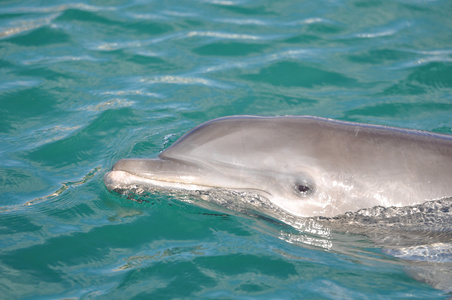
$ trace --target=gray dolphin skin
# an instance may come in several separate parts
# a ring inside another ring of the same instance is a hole
[[[106,188],[116,191],[167,191],[191,194],[207,194],[220,191],[234,191],[236,196],[233,201],[243,201],[241,195],[252,195],[265,200],[255,204],[257,208],[267,205],[270,209],[280,210],[297,217],[325,216],[330,217],[350,211],[379,206],[409,206],[429,201],[452,197],[452,136],[384,126],[362,124],[308,116],[261,117],[253,116],[233,116],[216,119],[197,126],[183,136],[155,159],[125,159],[118,161],[104,177]]]

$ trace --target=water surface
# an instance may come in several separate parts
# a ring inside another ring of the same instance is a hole
[[[319,298],[362,299],[415,298],[426,299],[445,298],[447,293],[417,279],[409,269],[413,266],[403,255],[384,248],[369,235],[339,231],[334,233],[306,232],[261,218],[214,212],[163,196],[156,197],[154,203],[141,205],[107,192],[101,178],[116,160],[127,157],[154,157],[192,127],[213,118],[237,114],[276,115],[313,115],[344,120],[412,128],[452,134],[452,3],[448,1],[295,1],[215,0],[193,1],[137,1],[3,1],[0,5],[0,249],[0,293],[7,298],[266,298]],[[442,258],[441,268],[449,271],[450,255]]]

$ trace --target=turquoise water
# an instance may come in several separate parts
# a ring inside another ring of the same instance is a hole
[[[192,127],[213,118],[237,114],[276,115],[309,115],[419,129],[452,134],[452,1],[436,1],[259,1],[255,0],[137,1],[1,1],[0,7],[0,249],[0,297],[7,299],[106,298],[111,299],[210,298],[270,298],[363,299],[414,298],[425,299],[446,298],[446,293],[418,280],[407,271],[407,263],[386,251],[364,235],[340,233],[325,237],[304,234],[290,227],[264,219],[215,212],[159,195],[152,204],[139,204],[108,193],[101,178],[116,160],[127,157],[154,157]]]

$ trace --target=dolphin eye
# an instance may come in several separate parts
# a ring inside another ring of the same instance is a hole
[[[296,183],[295,186],[295,191],[303,196],[307,196],[313,193],[314,190],[313,189],[309,184],[305,183]]]

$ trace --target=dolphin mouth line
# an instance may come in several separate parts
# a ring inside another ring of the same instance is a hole
[[[105,175],[107,176],[112,176],[113,173],[117,174],[119,173],[124,173],[128,176],[136,177],[140,181],[144,181],[149,182],[156,188],[166,188],[170,187],[176,189],[197,191],[195,190],[205,191],[219,189],[232,190],[236,191],[240,191],[259,194],[263,196],[265,195],[271,197],[272,195],[271,193],[263,189],[249,188],[222,187],[210,185],[202,185],[195,183],[177,182],[179,181],[157,179],[149,178],[145,177],[122,170],[112,170]],[[118,186],[118,184],[114,184],[112,185]],[[119,175],[122,176],[126,176],[123,174]]]

